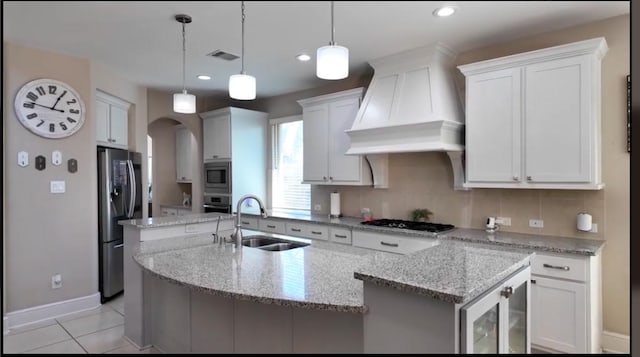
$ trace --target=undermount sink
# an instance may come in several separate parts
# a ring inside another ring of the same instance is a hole
[[[309,245],[308,243],[293,241],[277,238],[260,235],[255,235],[251,236],[245,237],[242,240],[242,245],[248,247],[252,247],[264,250],[271,251],[282,251],[297,248],[303,247]]]

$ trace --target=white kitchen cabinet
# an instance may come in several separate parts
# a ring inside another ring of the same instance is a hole
[[[351,245],[352,243],[352,234],[350,229],[331,227],[330,226],[329,231],[330,241],[337,243]]]
[[[465,65],[458,67],[466,77],[466,187],[573,189],[601,189],[604,185],[601,181],[600,66],[602,58],[608,49],[604,37]]]
[[[192,183],[192,169],[193,165],[192,154],[192,137],[191,131],[186,127],[179,124],[176,128],[176,181],[180,183]]]
[[[221,112],[216,115],[211,115],[203,120],[203,157],[205,162],[220,159],[231,159],[231,112]]]
[[[363,87],[297,101],[303,108],[303,141],[304,149],[303,182],[310,184],[337,185],[372,185],[371,171],[365,158],[360,155],[345,155],[350,143],[350,139],[344,131],[350,129],[357,114],[362,97]]]
[[[324,225],[312,224],[301,223],[293,221],[286,221],[286,234],[293,236],[327,241],[329,238],[328,233],[329,227]]]
[[[437,240],[428,238],[418,237],[413,238],[390,234],[366,232],[353,230],[352,235],[352,244],[353,246],[377,250],[400,254],[407,254],[431,247],[438,244]]]
[[[532,260],[531,292],[531,340],[534,347],[555,352],[574,353],[600,353],[602,328],[601,285],[600,275],[601,269],[599,256],[570,256],[557,254],[537,253]]]
[[[267,121],[268,113],[232,107],[228,107],[198,114],[203,119],[203,162],[230,162],[231,172],[230,176],[231,186],[231,196],[230,203],[234,212],[240,197],[251,193],[266,203],[267,161]],[[259,214],[258,206],[254,200],[246,200],[242,207],[242,213]]]
[[[258,225],[260,231],[261,231],[280,234],[285,234],[285,222],[280,220],[262,219],[260,219]]]
[[[128,111],[130,104],[117,98],[97,90],[96,95],[96,141],[98,145],[124,149],[128,149]]]
[[[258,230],[258,225],[259,219],[255,217],[251,217],[241,216],[241,220],[240,223],[242,227],[241,228]]]

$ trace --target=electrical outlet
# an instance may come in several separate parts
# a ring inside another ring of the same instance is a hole
[[[544,227],[543,220],[530,219],[529,222],[529,227],[539,228],[543,228]]]
[[[61,274],[56,274],[51,277],[51,288],[53,289],[57,289],[62,287],[62,278]]]
[[[317,211],[321,211],[322,208],[320,204],[315,204],[314,206],[314,210]]]
[[[496,219],[496,223],[503,226],[511,226],[511,218],[509,217],[497,217]]]
[[[591,228],[590,232],[595,233],[599,232],[598,231],[598,227],[597,223],[592,223],[592,230]]]

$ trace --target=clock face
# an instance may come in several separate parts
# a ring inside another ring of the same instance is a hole
[[[16,114],[20,122],[28,129],[35,134],[43,137],[56,139],[70,136],[81,128],[85,120],[85,105],[77,92],[68,84],[52,79],[39,79],[27,83],[20,89],[15,98],[14,105]]]

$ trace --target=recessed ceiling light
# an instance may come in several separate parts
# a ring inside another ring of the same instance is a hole
[[[433,13],[434,16],[442,17],[446,17],[451,15],[455,13],[457,9],[455,6],[449,6],[444,6],[436,9]]]
[[[308,61],[312,58],[307,54],[305,53],[301,53],[295,56],[298,61],[304,62]]]
[[[210,76],[206,75],[198,75],[197,78],[201,80],[210,80],[211,78]]]

